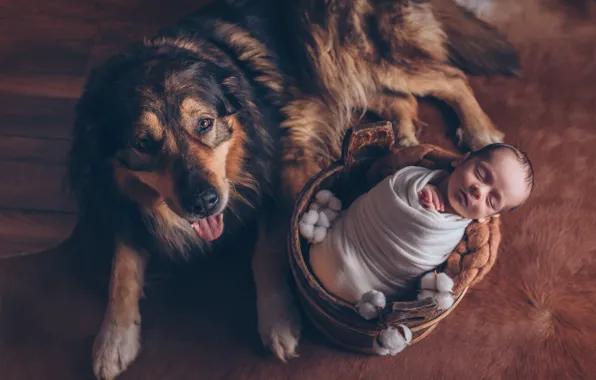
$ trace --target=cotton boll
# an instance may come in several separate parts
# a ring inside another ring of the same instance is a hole
[[[330,209],[337,212],[341,211],[342,207],[341,201],[337,198],[333,197],[329,202],[328,206],[329,208]]]
[[[436,277],[434,272],[429,272],[421,278],[420,287],[422,289],[435,290],[436,288]]]
[[[452,294],[443,292],[444,293],[439,293],[434,296],[435,300],[437,303],[437,307],[439,311],[443,311],[449,308],[453,305],[454,302],[454,298]]]
[[[429,298],[434,298],[435,292],[431,290],[423,290],[419,292],[417,297],[419,300]]]
[[[402,351],[406,348],[408,344],[405,338],[400,333],[397,329],[393,327],[389,327],[380,333],[378,339],[381,346],[390,350],[391,356]]]
[[[373,289],[369,291],[364,293],[361,297],[359,304],[369,303],[375,306],[383,308],[386,306],[386,298],[384,294],[383,293]]]
[[[309,209],[309,210],[320,211],[321,207],[318,203],[314,202],[310,204]]]
[[[323,206],[328,204],[330,200],[334,197],[332,192],[328,190],[320,190],[315,196],[315,198],[318,204]]]
[[[391,350],[383,347],[379,344],[377,339],[375,339],[373,343],[373,352],[380,356],[386,356],[391,354]]]
[[[338,214],[338,213],[330,209],[326,208],[321,211],[321,213],[325,214],[325,215],[330,223],[332,222],[337,218]]]
[[[373,305],[377,307],[384,308],[386,305],[386,298],[384,294],[384,293],[376,291],[376,292],[373,296],[370,302]]]
[[[314,237],[314,225],[310,224],[303,222],[302,221],[299,225],[299,231],[300,233],[307,241],[312,242]]]
[[[454,284],[453,280],[446,274],[444,272],[440,273],[436,276],[436,289],[440,292],[451,292],[453,288]]]
[[[412,338],[412,334],[411,330],[405,325],[401,324],[397,326],[400,327],[403,331],[402,335],[403,335],[405,339],[408,344],[411,342]]]
[[[326,236],[328,228],[319,226],[318,227],[314,227],[313,236],[313,241],[314,243],[318,243],[324,240]]]
[[[377,308],[373,305],[367,302],[361,304],[357,307],[359,314],[367,320],[369,320],[377,317],[378,313]]]
[[[302,220],[303,223],[306,223],[311,225],[315,225],[317,222],[319,218],[319,212],[318,212],[314,210],[309,210],[311,211],[306,212],[303,217]]]
[[[330,222],[327,216],[324,212],[320,212],[319,214],[319,218],[317,224],[317,225],[322,227],[329,228],[330,226]]]

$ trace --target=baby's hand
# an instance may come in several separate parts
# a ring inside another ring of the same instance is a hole
[[[428,208],[438,210],[436,211],[444,212],[444,203],[442,198],[440,195],[437,187],[428,183],[418,194],[421,205]]]

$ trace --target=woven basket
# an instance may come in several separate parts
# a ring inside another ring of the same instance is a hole
[[[298,289],[300,302],[306,315],[318,330],[331,341],[347,350],[373,355],[373,343],[384,329],[402,324],[411,329],[412,337],[410,345],[426,337],[461,301],[469,287],[479,281],[493,266],[500,241],[499,218],[492,218],[482,224],[474,222],[469,225],[463,239],[446,262],[436,270],[444,272],[454,279],[454,304],[440,314],[433,299],[416,300],[416,289],[406,300],[399,302],[389,300],[377,319],[365,320],[354,306],[326,291],[313,274],[308,264],[309,243],[302,238],[298,230],[299,220],[319,190],[328,189],[341,199],[344,210],[361,194],[369,190],[372,185],[366,179],[372,164],[389,154],[394,144],[394,136],[390,122],[378,122],[357,126],[347,131],[344,139],[341,159],[319,173],[310,180],[299,195],[293,212],[288,252],[292,271]]]

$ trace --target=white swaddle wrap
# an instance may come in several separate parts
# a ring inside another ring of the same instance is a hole
[[[462,238],[466,227],[472,221],[459,216],[425,208],[420,204],[418,193],[430,181],[437,180],[448,174],[443,171],[426,169],[421,167],[409,166],[388,177],[358,199],[334,221],[324,240],[311,246],[309,260],[315,274],[327,290],[349,302],[358,302],[363,293],[373,289],[383,292],[387,296],[396,296],[408,289],[413,279],[423,273],[433,269],[445,261]]]

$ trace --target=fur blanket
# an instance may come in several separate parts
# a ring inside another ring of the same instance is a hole
[[[155,293],[140,305],[144,310],[144,350],[122,380],[195,379],[303,379],[322,380],[389,379],[512,379],[545,380],[592,379],[596,373],[596,275],[596,184],[593,165],[596,160],[594,117],[596,98],[596,4],[590,0],[477,0],[494,4],[495,12],[485,16],[495,17],[521,50],[523,74],[520,78],[477,79],[472,82],[480,104],[506,134],[506,140],[529,152],[536,171],[536,186],[530,201],[517,211],[503,216],[503,240],[498,262],[430,336],[394,357],[367,357],[340,351],[318,338],[319,334],[307,327],[298,359],[284,364],[260,354],[249,260],[239,260],[238,250],[204,267],[202,274],[181,278],[159,297],[154,286],[146,290]],[[93,249],[82,241],[78,246],[66,245],[45,254],[0,261],[0,364],[3,379],[92,379],[89,351],[105,309],[106,284],[89,291],[89,280],[98,274],[98,260],[109,271],[110,261],[96,259],[88,272],[74,262]],[[443,128],[445,117],[452,128],[458,124],[452,113],[438,114],[435,105],[421,107],[421,119],[433,127],[425,128],[419,140],[450,148]],[[130,14],[141,14],[147,3],[129,10]]]

